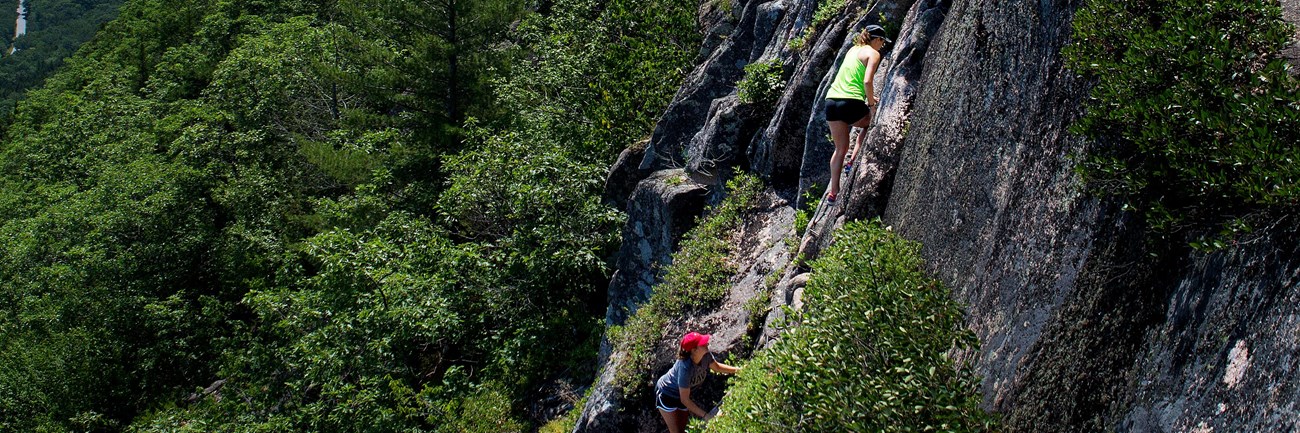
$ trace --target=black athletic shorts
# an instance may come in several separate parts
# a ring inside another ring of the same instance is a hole
[[[658,409],[666,412],[683,411],[688,411],[687,407],[677,398],[665,395],[661,392],[656,391],[656,405]]]
[[[840,121],[852,124],[858,122],[869,114],[869,107],[863,100],[851,99],[829,98],[825,100],[825,116],[828,121]]]

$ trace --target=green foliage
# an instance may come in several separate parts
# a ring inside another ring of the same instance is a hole
[[[495,117],[497,113],[490,82],[498,69],[509,71],[511,57],[492,48],[503,40],[511,23],[523,16],[523,3],[509,0],[457,0],[434,2],[407,0],[342,0],[337,3],[343,19],[353,33],[339,36],[353,45],[341,55],[351,56],[376,67],[362,72],[349,83],[362,88],[380,103],[406,114],[397,120],[425,146],[436,152],[455,146],[463,137],[459,128],[468,117]]]
[[[392,128],[373,132],[367,132],[356,138],[348,137],[348,131],[334,131],[328,135],[327,141],[301,140],[300,152],[309,163],[319,168],[332,179],[347,187],[354,187],[362,184],[370,179],[373,172],[381,167],[385,156],[382,150],[390,148],[392,143],[400,142],[400,132]]]
[[[1189,0],[1163,0],[1135,2],[1088,1],[1079,11],[1074,22],[1074,43],[1063,51],[1070,68],[1096,80],[1086,114],[1071,129],[1101,143],[1081,164],[1082,172],[1096,190],[1117,195],[1155,227],[1170,232],[1187,231],[1194,235],[1221,231],[1200,245],[1220,245],[1250,226],[1241,222],[1259,214],[1292,210],[1300,197],[1300,145],[1300,81],[1288,75],[1289,66],[1278,54],[1289,42],[1293,27],[1284,22],[1277,2],[1262,0],[1236,0],[1207,3]]]
[[[729,16],[733,14],[734,10],[734,0],[710,0],[710,2],[714,8],[716,8],[721,11],[725,14]]]
[[[697,49],[693,1],[555,1],[546,15],[524,12],[522,2],[471,0],[448,2],[307,2],[133,0],[41,88],[28,93],[0,134],[0,431],[518,431],[533,428],[521,410],[545,380],[587,380],[600,332],[607,259],[617,245],[622,216],[599,204],[604,170],[622,145],[647,134]],[[225,386],[195,403],[181,402],[220,378]]]
[[[569,433],[573,431],[584,407],[585,407],[588,396],[584,396],[575,402],[573,408],[560,417],[549,422],[542,426],[537,433]]]
[[[451,177],[438,207],[463,236],[496,243],[527,245],[565,244],[598,246],[603,249],[614,248],[618,244],[617,230],[622,224],[622,214],[599,204],[599,197],[606,171],[598,165],[584,163],[556,143],[532,139],[511,131],[493,132],[479,128],[473,133],[476,145],[459,154],[446,157],[445,166]],[[598,269],[603,266],[603,259],[590,249],[572,257],[551,257],[559,262],[545,263],[549,258],[537,256],[536,268],[531,270],[549,274],[549,278],[561,280],[574,276],[560,267],[560,262]]]
[[[974,350],[977,342],[963,324],[962,311],[942,284],[924,275],[918,244],[904,240],[876,222],[852,222],[837,232],[836,243],[812,264],[813,276],[806,287],[804,312],[791,312],[793,324],[773,346],[756,354],[744,367],[724,400],[723,413],[708,424],[706,432],[844,431],[898,432],[905,431],[995,431],[996,422],[979,408],[978,381],[969,365],[957,365],[946,355],[952,351]]]
[[[741,173],[727,183],[728,195],[723,202],[709,211],[684,237],[671,265],[665,269],[663,281],[655,286],[653,295],[628,320],[624,326],[612,328],[609,337],[618,351],[626,354],[615,373],[615,384],[623,389],[625,394],[635,393],[649,372],[655,345],[665,337],[669,320],[691,313],[715,307],[727,294],[730,279],[736,270],[731,254],[735,243],[733,237],[739,229],[744,214],[753,210],[764,185],[756,176]]]
[[[828,0],[818,5],[811,22],[809,24],[809,28],[815,28],[819,27],[844,10],[849,3],[849,0]]]
[[[745,75],[737,84],[738,94],[740,102],[748,104],[758,104],[764,106],[773,106],[780,97],[785,85],[784,74],[784,68],[781,60],[778,58],[754,63],[744,66]]]
[[[746,328],[746,332],[742,338],[741,347],[752,351],[754,343],[753,336],[758,335],[764,326],[767,317],[771,311],[770,305],[771,301],[771,292],[781,275],[780,270],[774,272],[765,278],[765,287],[744,304],[744,309],[749,313]]]
[[[17,2],[11,2],[0,8],[0,27],[4,34],[0,41],[0,119],[6,118],[27,89],[39,87],[47,77],[63,64],[63,60],[73,54],[78,47],[92,37],[101,24],[113,18],[122,0],[39,0],[27,2],[27,33],[12,42],[17,52],[9,53],[10,40],[14,35]]]
[[[794,38],[787,41],[787,48],[792,51],[801,51],[806,44],[808,43],[807,39],[808,37],[806,32],[799,37]]]
[[[546,137],[575,150],[572,155],[583,158],[593,158],[606,167],[623,147],[647,135],[677,90],[699,48],[701,36],[696,30],[698,1],[672,0],[560,0],[554,2],[548,14],[529,16],[520,22],[512,36],[520,46],[530,48],[517,72],[500,78],[496,84],[501,102],[515,114],[510,129]]]
[[[796,211],[795,220],[795,233],[797,237],[802,237],[811,221],[812,216],[814,215],[819,206],[821,194],[820,192],[813,192],[821,188],[813,188],[804,192],[801,198],[803,205]]]
[[[841,12],[851,3],[847,0],[828,0],[819,5],[807,27],[804,28],[799,37],[793,38],[787,42],[787,48],[792,51],[800,51],[808,44],[815,33],[822,25]]]
[[[139,396],[162,392],[186,374],[202,374],[211,339],[218,334],[220,307],[209,308],[210,299],[203,290],[203,245],[214,237],[209,208],[195,199],[202,184],[195,171],[151,158],[145,158],[102,172],[93,188],[83,191],[60,187],[50,205],[30,216],[7,219],[1,227],[0,257],[0,286],[6,298],[2,361],[0,388],[6,391],[0,402],[0,424],[20,430],[54,426],[77,417],[92,417],[93,412],[115,418],[143,403]]]

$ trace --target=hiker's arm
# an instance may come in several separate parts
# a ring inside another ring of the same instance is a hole
[[[710,366],[711,370],[718,373],[722,374],[733,375],[739,372],[740,368],[738,367],[732,366],[715,361],[713,361]]]
[[[680,400],[686,407],[690,413],[701,418],[705,418],[708,414],[708,412],[699,407],[690,397],[690,388],[679,388]]]
[[[874,94],[874,76],[881,60],[880,53],[872,49],[864,49],[865,55],[868,58],[863,62],[866,66],[866,70],[864,76],[864,87],[867,104],[874,106],[880,103]]]

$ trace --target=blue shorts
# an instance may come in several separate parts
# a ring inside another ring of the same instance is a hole
[[[683,404],[679,398],[665,395],[661,392],[656,391],[656,406],[659,410],[667,412],[682,411],[688,411],[687,407]]]
[[[827,121],[840,121],[852,124],[861,120],[869,114],[870,108],[863,100],[834,98],[829,98],[825,100],[825,116]]]

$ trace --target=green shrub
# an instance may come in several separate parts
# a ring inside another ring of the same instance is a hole
[[[848,0],[831,0],[821,4],[815,12],[811,22],[803,30],[799,37],[794,38],[787,42],[787,48],[793,51],[799,51],[808,44],[814,33],[820,26],[840,12],[849,4]]]
[[[733,14],[734,10],[733,0],[710,0],[710,3],[716,8],[729,16]]]
[[[808,28],[816,28],[828,21],[847,6],[849,2],[848,0],[829,0],[817,6],[818,7]]]
[[[122,13],[65,63],[59,55],[41,69],[63,68],[0,121],[0,431],[529,431],[521,412],[545,380],[588,380],[596,341],[603,331],[601,296],[622,216],[599,202],[605,170],[625,144],[649,134],[699,49],[695,0],[555,0],[541,14],[516,1],[457,2],[454,10],[418,1],[287,2],[60,0],[39,2],[45,18],[55,5],[123,4]],[[17,64],[55,51],[27,49],[0,62],[0,83],[43,74],[8,74]],[[190,405],[178,402],[218,378],[226,380],[220,396]],[[461,25],[449,35],[401,23],[445,24],[455,17]],[[60,34],[52,21],[36,19],[47,36]],[[10,93],[0,84],[0,112]],[[45,40],[35,31],[21,40]]]
[[[770,107],[776,103],[784,89],[785,84],[783,76],[784,68],[780,58],[750,64],[744,67],[745,75],[737,84],[738,94],[740,102],[748,104],[759,104]]]
[[[1162,0],[1127,2],[1087,1],[1074,20],[1074,43],[1063,51],[1070,68],[1096,81],[1085,114],[1071,129],[1100,143],[1083,161],[1080,169],[1094,189],[1123,197],[1128,207],[1143,213],[1152,225],[1167,232],[1188,231],[1195,235],[1221,231],[1215,238],[1224,239],[1249,228],[1248,220],[1268,212],[1295,207],[1300,196],[1300,125],[1300,82],[1288,75],[1288,65],[1278,54],[1293,33],[1275,1],[1239,0],[1208,2],[1193,0]],[[1222,245],[1221,241],[1212,239],[1204,245]]]
[[[802,201],[804,205],[796,211],[795,222],[796,236],[802,237],[811,221],[812,218],[819,206],[822,192],[814,192],[825,188],[815,187],[807,191],[802,196]]]
[[[575,402],[573,408],[561,416],[548,422],[540,427],[538,433],[568,433],[573,431],[586,403],[588,396],[584,396]]]
[[[737,270],[730,256],[733,250],[731,238],[740,227],[743,214],[751,210],[763,188],[761,180],[750,174],[741,174],[727,183],[729,195],[721,204],[710,210],[700,223],[686,234],[670,266],[666,268],[663,282],[657,285],[651,298],[632,315],[624,326],[610,328],[610,338],[617,350],[626,354],[615,373],[615,383],[628,395],[632,394],[649,372],[655,345],[665,337],[664,333],[670,320],[689,313],[717,307],[726,295],[730,278]]]
[[[787,48],[792,51],[801,51],[807,42],[807,31],[801,34],[801,36],[787,41]]]
[[[918,244],[903,240],[876,222],[852,222],[838,232],[835,244],[819,259],[812,263],[813,273],[804,296],[806,308],[802,313],[790,312],[794,325],[773,346],[760,352],[746,364],[724,399],[722,413],[707,426],[709,432],[846,431],[894,432],[911,431],[992,431],[996,421],[979,408],[978,380],[968,364],[957,365],[946,355],[952,350],[974,350],[978,344],[972,333],[964,328],[961,308],[951,297],[948,288],[923,274]]]

